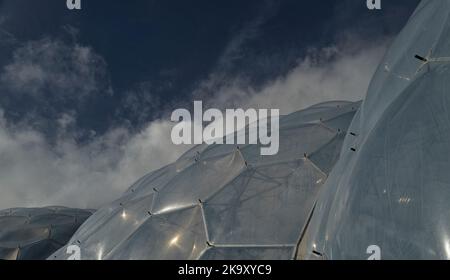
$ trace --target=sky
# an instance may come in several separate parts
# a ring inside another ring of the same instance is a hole
[[[246,0],[195,0],[191,1],[175,0],[84,0],[80,11],[67,10],[65,0],[0,0],[0,208],[58,205],[95,209],[116,198],[141,176],[175,160],[190,147],[171,145],[170,140],[170,113],[177,108],[192,108],[194,100],[202,100],[206,107],[224,108],[278,108],[284,115],[327,100],[362,100],[370,80],[387,47],[406,22],[419,0],[383,0],[381,11],[367,10],[366,0]]]

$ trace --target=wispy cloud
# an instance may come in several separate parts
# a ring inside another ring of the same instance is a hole
[[[260,29],[264,23],[265,23],[276,14],[279,7],[279,3],[272,0],[261,1],[261,4],[256,16],[247,22],[244,23],[225,47],[222,53],[217,60],[215,67],[209,74],[208,79],[201,81],[198,88],[194,91],[194,95],[198,98],[203,98],[218,87],[223,86],[223,83],[227,81],[227,76],[232,70],[236,61],[238,61],[246,55],[243,50],[246,43],[256,38],[260,35]]]
[[[17,43],[17,41],[18,41],[16,37],[6,29],[3,26],[7,19],[5,16],[0,16],[0,44],[5,44],[9,45]]]
[[[17,48],[11,62],[2,69],[0,79],[1,93],[21,102],[32,109],[23,112],[24,116],[19,122],[8,119],[0,107],[0,125],[0,208],[27,206],[62,205],[95,208],[119,196],[130,184],[148,172],[174,160],[189,147],[172,145],[170,141],[170,129],[173,124],[168,121],[156,120],[146,125],[139,132],[131,131],[124,127],[115,127],[100,135],[92,131],[86,142],[78,141],[79,126],[77,122],[80,114],[77,108],[81,108],[98,95],[111,95],[112,91],[105,60],[89,47],[75,43],[66,43],[56,39],[46,38],[40,40],[27,42]],[[41,127],[51,127],[53,136],[49,138],[48,131]],[[64,104],[69,104],[71,109],[64,108]]]
[[[243,77],[227,77],[212,75],[202,85],[197,91],[206,91],[210,96],[207,101],[209,106],[224,108],[242,107],[247,108],[273,108],[280,109],[282,114],[286,114],[312,105],[321,102],[333,100],[344,100],[355,101],[363,99],[372,76],[390,41],[387,37],[375,42],[362,42],[357,38],[350,36],[345,40],[330,46],[317,49],[310,49],[307,56],[299,59],[295,67],[285,74],[274,77],[258,87],[253,86]],[[202,87],[206,83],[208,87]],[[200,96],[206,95],[196,93]]]
[[[105,93],[112,94],[109,84],[108,76],[106,72],[107,67],[105,61],[88,47],[77,44],[70,45],[58,40],[49,38],[45,38],[40,40],[28,42],[14,52],[12,62],[4,67],[1,77],[1,83],[4,88],[14,94],[19,94],[38,99],[46,97],[52,100],[63,100],[80,101],[92,94]]]

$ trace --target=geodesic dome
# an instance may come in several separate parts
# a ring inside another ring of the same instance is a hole
[[[316,197],[329,172],[338,158],[343,139],[359,103],[343,102],[327,102],[280,118],[280,152],[273,156],[260,156],[260,145],[199,145],[187,152],[174,163],[151,173],[137,181],[120,199],[100,209],[82,225],[67,245],[78,245],[81,249],[81,259],[290,259],[294,257],[298,243],[315,203]],[[67,259],[65,247],[48,259]]]
[[[71,237],[78,228],[93,212],[89,210],[83,210],[60,207],[47,207],[45,208],[17,208],[4,210],[0,211],[0,259],[5,260],[44,260],[53,253],[69,241]]]
[[[421,2],[406,26],[395,41],[381,63],[369,87],[367,96],[349,129],[351,133],[346,137],[340,159],[323,188],[305,237],[298,254],[298,258],[353,259],[367,259],[372,251],[367,249],[372,245],[377,245],[381,259],[450,259],[450,94],[450,0],[426,0]]]

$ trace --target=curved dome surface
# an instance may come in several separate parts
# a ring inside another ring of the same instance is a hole
[[[367,259],[372,252],[370,246],[375,245],[382,259],[450,259],[450,96],[448,91],[450,87],[450,1],[444,0],[423,0],[384,58],[372,81],[366,98],[352,123],[344,143],[341,157],[323,188],[305,237],[298,254],[298,258],[355,259]]]
[[[276,156],[260,156],[260,147],[256,145],[199,145],[187,152],[174,163],[150,173],[139,180],[118,200],[99,210],[82,225],[67,245],[76,245],[81,247],[81,259],[291,259],[295,257],[297,246],[315,203],[318,192],[325,181],[329,172],[338,158],[345,133],[360,103],[342,102],[328,102],[280,118],[280,150]],[[67,259],[64,247],[48,259]]]
[[[9,209],[0,211],[0,259],[5,260],[44,260],[57,250],[67,243],[78,228],[92,213],[92,211],[66,208],[62,207],[48,207],[44,208],[21,208]]]

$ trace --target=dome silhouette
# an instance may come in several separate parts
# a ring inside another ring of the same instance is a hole
[[[337,159],[348,127],[360,103],[338,101],[319,104],[280,118],[280,152],[273,156],[260,156],[260,145],[199,145],[187,152],[174,163],[150,173],[139,180],[118,200],[100,209],[82,225],[67,245],[78,245],[81,249],[81,259],[291,259],[295,257],[297,246],[313,209],[317,195]],[[68,259],[64,247],[48,259]]]
[[[449,81],[450,73],[450,0],[426,0],[421,2],[406,26],[396,39],[381,63],[369,87],[367,96],[349,129],[352,134],[346,137],[340,159],[331,173],[318,200],[311,222],[299,251],[298,258],[327,259],[368,259],[368,247],[375,245],[380,249],[381,259],[450,259],[450,109]]]
[[[4,210],[0,211],[0,259],[5,260],[44,260],[53,253],[69,241],[71,237],[78,228],[93,212],[89,210],[72,209],[63,207],[47,207],[45,208],[17,208]]]

